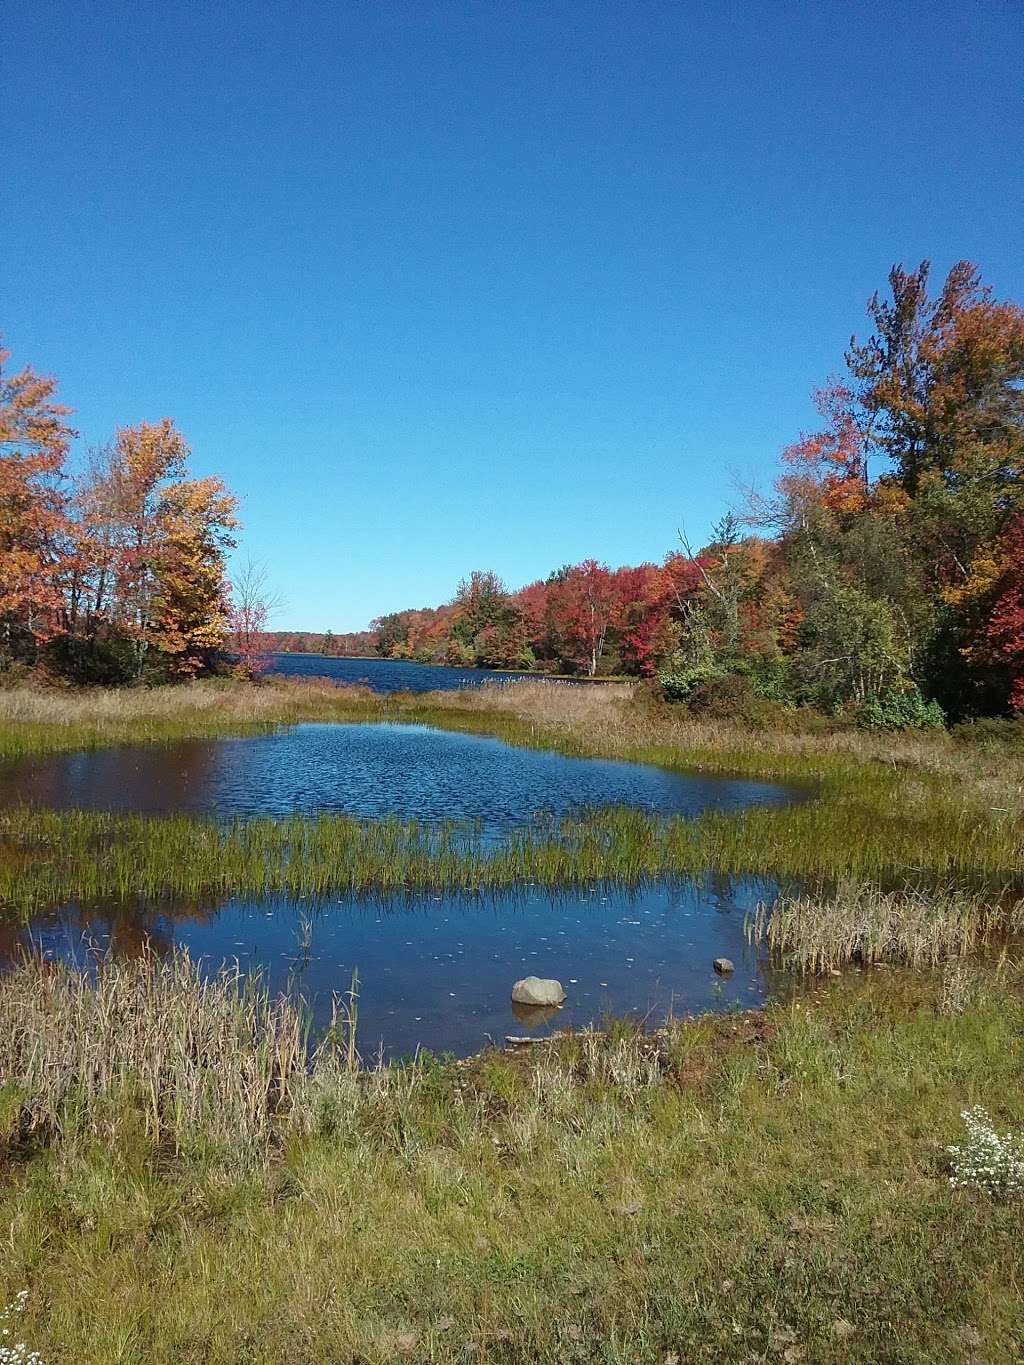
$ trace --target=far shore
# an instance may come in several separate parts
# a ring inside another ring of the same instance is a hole
[[[591,676],[580,674],[552,673],[538,670],[502,668],[464,664],[447,664],[431,661],[392,658],[378,655],[324,655],[318,651],[270,650],[269,655],[273,657],[306,657],[337,661],[372,662],[413,665],[424,668],[440,668],[453,669],[468,672],[493,673],[539,680],[552,680],[599,684],[636,682],[637,678],[625,675]]]

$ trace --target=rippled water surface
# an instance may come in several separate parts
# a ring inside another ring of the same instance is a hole
[[[773,784],[681,773],[637,763],[566,757],[551,751],[518,748],[493,738],[462,734],[418,725],[316,723],[258,736],[119,747],[20,760],[0,767],[0,801],[125,812],[164,813],[179,811],[229,817],[335,811],[374,819],[394,815],[428,821],[478,819],[487,833],[499,835],[545,811],[559,816],[598,805],[624,804],[663,814],[695,814],[707,808],[735,809],[754,804],[780,804],[795,798],[794,791]]]
[[[775,886],[762,880],[709,877],[702,880],[651,885],[635,892],[603,887],[562,894],[532,888],[499,897],[456,895],[382,899],[227,899],[221,903],[126,902],[102,907],[65,906],[37,916],[29,927],[0,924],[0,953],[10,958],[29,938],[48,955],[84,961],[91,947],[132,956],[148,944],[161,953],[183,944],[210,969],[236,957],[244,969],[260,968],[274,991],[290,987],[304,994],[320,1026],[328,1020],[332,993],[348,990],[354,969],[360,981],[358,1044],[364,1057],[408,1055],[418,1047],[466,1054],[506,1037],[601,1022],[602,1015],[633,1015],[655,1025],[672,1012],[732,1009],[758,1003],[774,984],[764,964],[744,940],[744,915],[762,899],[774,897]],[[509,1000],[513,981],[529,974],[558,977],[569,994],[565,1008],[554,1012],[524,1011]],[[718,978],[711,964],[716,956],[728,956],[737,966],[732,977]]]
[[[608,1012],[659,1020],[668,1013],[734,1007],[759,1001],[770,985],[761,962],[744,940],[744,913],[776,890],[764,882],[710,876],[691,883],[662,882],[633,891],[600,886],[563,893],[529,886],[497,898],[459,894],[363,899],[352,897],[131,901],[55,906],[26,925],[0,916],[0,956],[13,957],[30,939],[50,955],[83,960],[93,949],[129,954],[183,944],[212,971],[229,959],[262,971],[273,990],[292,988],[305,995],[319,1024],[328,1018],[332,994],[348,989],[354,969],[360,979],[360,1049],[395,1056],[423,1047],[467,1053],[510,1034],[597,1022]],[[377,724],[304,724],[265,735],[114,748],[41,757],[0,767],[0,801],[147,813],[188,812],[224,818],[335,811],[363,817],[475,820],[494,841],[543,812],[557,816],[617,803],[667,815],[785,803],[804,794],[781,786],[519,748],[496,739],[416,726]],[[514,1011],[510,999],[513,981],[528,974],[559,977],[569,994],[565,1008],[553,1015]],[[723,980],[712,969],[715,956],[731,957],[737,971]]]

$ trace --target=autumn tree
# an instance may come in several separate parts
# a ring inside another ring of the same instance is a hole
[[[270,643],[267,636],[267,627],[270,615],[280,602],[270,589],[267,568],[250,560],[236,574],[231,584],[229,615],[230,634],[229,641],[233,652],[237,655],[243,672],[251,677],[263,672]],[[304,637],[295,635],[288,641],[287,648],[302,651],[308,642]]]
[[[191,480],[180,480],[165,488],[158,507],[158,536],[155,589],[152,596],[149,643],[166,658],[171,674],[190,676],[208,669],[225,642],[229,624],[229,587],[226,575],[225,550],[235,545],[232,533],[238,524],[235,514],[236,501],[219,478],[213,476]]]
[[[66,457],[73,432],[66,422],[69,410],[55,401],[56,381],[25,368],[10,376],[4,372],[10,352],[0,347],[0,665],[7,664],[20,653],[31,654],[37,644],[58,630],[63,602],[60,587],[62,544],[67,532],[66,501],[62,484]]]
[[[873,297],[868,305],[875,331],[864,343],[853,342],[847,356],[859,419],[868,446],[890,462],[896,479],[910,501],[920,551],[928,557],[936,582],[957,585],[970,579],[973,556],[1005,526],[1008,516],[1024,507],[1024,309],[1013,303],[996,301],[974,265],[962,260],[951,269],[937,297],[928,297],[929,262],[910,273],[895,265],[889,275],[891,298]]]
[[[453,612],[449,635],[450,647],[445,654],[448,662],[494,667],[522,667],[530,662],[530,653],[524,621],[520,609],[497,574],[485,571],[474,571],[468,578],[461,581],[452,605]]]
[[[565,661],[592,677],[596,675],[610,627],[613,623],[620,599],[613,576],[607,567],[592,558],[561,570],[549,583],[549,611],[557,629],[560,650]]]

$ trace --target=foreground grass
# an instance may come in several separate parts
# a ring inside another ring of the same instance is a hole
[[[623,1030],[565,1038],[524,1056],[486,1055],[470,1063],[355,1072],[325,1054],[287,1097],[268,1085],[261,1132],[239,1121],[237,1141],[172,1091],[231,1084],[210,1062],[262,1077],[258,1030],[242,1027],[216,1052],[175,1048],[183,1030],[151,1023],[115,1049],[121,1071],[97,1076],[91,1051],[123,1023],[131,991],[116,1010],[87,1008],[79,984],[61,977],[45,991],[29,966],[0,983],[0,1014],[32,1023],[0,1032],[9,1170],[0,1198],[7,1233],[1,1274],[8,1298],[27,1287],[29,1304],[18,1331],[50,1361],[193,1362],[589,1361],[630,1362],[775,1360],[905,1362],[1018,1359],[1024,1348],[1020,1295],[1024,1256],[1020,1208],[948,1186],[945,1146],[961,1137],[960,1110],[981,1103],[1005,1127],[1024,1127],[1021,978],[1014,967],[984,976],[960,966],[961,980],[872,972],[752,1016],[681,1022],[654,1038]],[[64,1064],[31,1068],[32,1045],[54,1032]],[[187,975],[160,988],[187,997],[174,1019],[198,1007]],[[63,1032],[70,1004],[84,1021],[76,1036]],[[145,1076],[162,1075],[156,1115]]]
[[[488,849],[471,831],[325,817],[251,821],[227,826],[188,817],[153,818],[0,810],[0,900],[26,908],[66,897],[132,893],[205,894],[413,888],[498,888],[526,881],[554,885],[716,870],[814,878],[955,879],[965,886],[999,886],[1017,880],[1024,865],[1024,761],[1011,755],[966,749],[945,736],[870,736],[854,733],[757,735],[722,724],[700,724],[637,705],[627,687],[577,688],[527,682],[449,693],[380,697],[364,689],[279,680],[259,686],[212,684],[144,692],[49,694],[25,691],[0,692],[0,755],[25,756],[46,750],[254,731],[310,719],[426,722],[573,754],[618,757],[681,769],[804,784],[811,796],[787,806],[667,821],[628,811],[610,811],[525,833],[500,850]]]

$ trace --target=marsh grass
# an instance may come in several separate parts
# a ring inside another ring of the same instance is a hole
[[[1019,1037],[1024,1021],[1018,969],[1008,962],[953,1019],[943,1012],[938,974],[871,973],[818,988],[760,1015],[677,1021],[653,1036],[628,1027],[564,1037],[525,1056],[489,1053],[462,1065],[422,1058],[410,1065],[354,1072],[333,1057],[309,1058],[303,1087],[260,1128],[261,1159],[240,1139],[234,1166],[222,1157],[229,1134],[202,1104],[191,1112],[213,1135],[169,1146],[165,1129],[139,1120],[162,1046],[156,1027],[132,1046],[111,1036],[118,1015],[79,998],[100,982],[54,978],[67,1001],[39,1008],[49,1067],[34,1069],[23,1051],[7,1086],[19,1085],[21,1105],[45,1109],[62,1073],[64,1048],[88,1071],[93,1053],[77,1045],[66,1021],[80,1012],[92,1037],[120,1050],[118,1081],[101,1090],[92,1079],[35,1142],[10,1153],[0,1204],[5,1231],[4,1291],[29,1290],[23,1331],[48,1359],[121,1362],[354,1361],[643,1362],[768,1359],[908,1361],[1015,1358],[1024,1346],[1018,1287],[1024,1270],[1019,1211],[978,1191],[950,1188],[948,1146],[960,1137],[963,1108],[984,1105],[1001,1130],[1024,1127]],[[176,1009],[196,1010],[194,980],[179,970],[150,984],[151,963],[117,984]],[[33,966],[0,982],[22,1013],[47,982]],[[250,1056],[247,1016],[227,1033],[226,1066]]]
[[[83,1130],[102,1136],[122,1105],[131,1109],[152,1141],[181,1146],[200,1141],[231,1149],[266,1146],[277,1114],[290,1108],[307,1067],[307,1032],[300,1008],[285,997],[272,1001],[257,980],[228,967],[206,978],[185,953],[161,961],[147,953],[137,959],[97,958],[91,972],[29,957],[5,975],[0,990],[0,1071],[8,1091],[5,1116],[9,1132],[26,1139],[40,1132],[58,1138]]]
[[[805,797],[788,806],[706,814],[696,820],[660,819],[636,811],[604,810],[559,826],[523,831],[500,849],[487,849],[473,830],[317,816],[226,825],[174,816],[165,819],[9,810],[0,813],[0,899],[20,906],[63,894],[293,890],[498,887],[531,880],[550,885],[716,870],[816,877],[954,876],[964,882],[1010,880],[1024,864],[1024,763],[1010,755],[958,745],[947,736],[875,736],[855,732],[754,734],[719,723],[698,723],[638,704],[628,684],[581,689],[550,682],[492,684],[458,693],[385,695],[314,681],[271,680],[259,686],[224,683],[125,692],[45,693],[23,690],[0,691],[0,755],[23,757],[44,750],[253,732],[303,720],[392,720],[495,735],[510,743],[654,763],[679,770],[727,774],[801,784]]]
[[[612,880],[632,886],[657,877],[698,875],[708,871],[818,880],[944,878],[969,888],[1001,886],[1017,877],[1024,862],[1024,829],[1017,822],[993,821],[939,792],[922,810],[895,812],[880,830],[877,805],[886,795],[870,771],[861,786],[842,796],[727,813],[710,811],[694,818],[662,817],[630,808],[606,808],[556,822],[540,821],[494,844],[472,824],[361,820],[340,815],[239,820],[227,823],[186,816],[153,817],[15,807],[0,810],[0,902],[26,912],[63,899],[137,895],[324,894],[337,891],[468,890],[500,889],[526,883],[556,888]]]
[[[976,950],[1024,930],[1024,900],[1009,891],[996,895],[952,887],[906,887],[901,890],[886,890],[876,885],[844,880],[830,896],[781,894],[771,905],[762,902],[747,922],[747,939],[756,944],[766,944],[776,960],[801,972],[828,972],[856,963],[867,966],[894,962],[915,968],[933,967],[947,959],[967,956]]]

